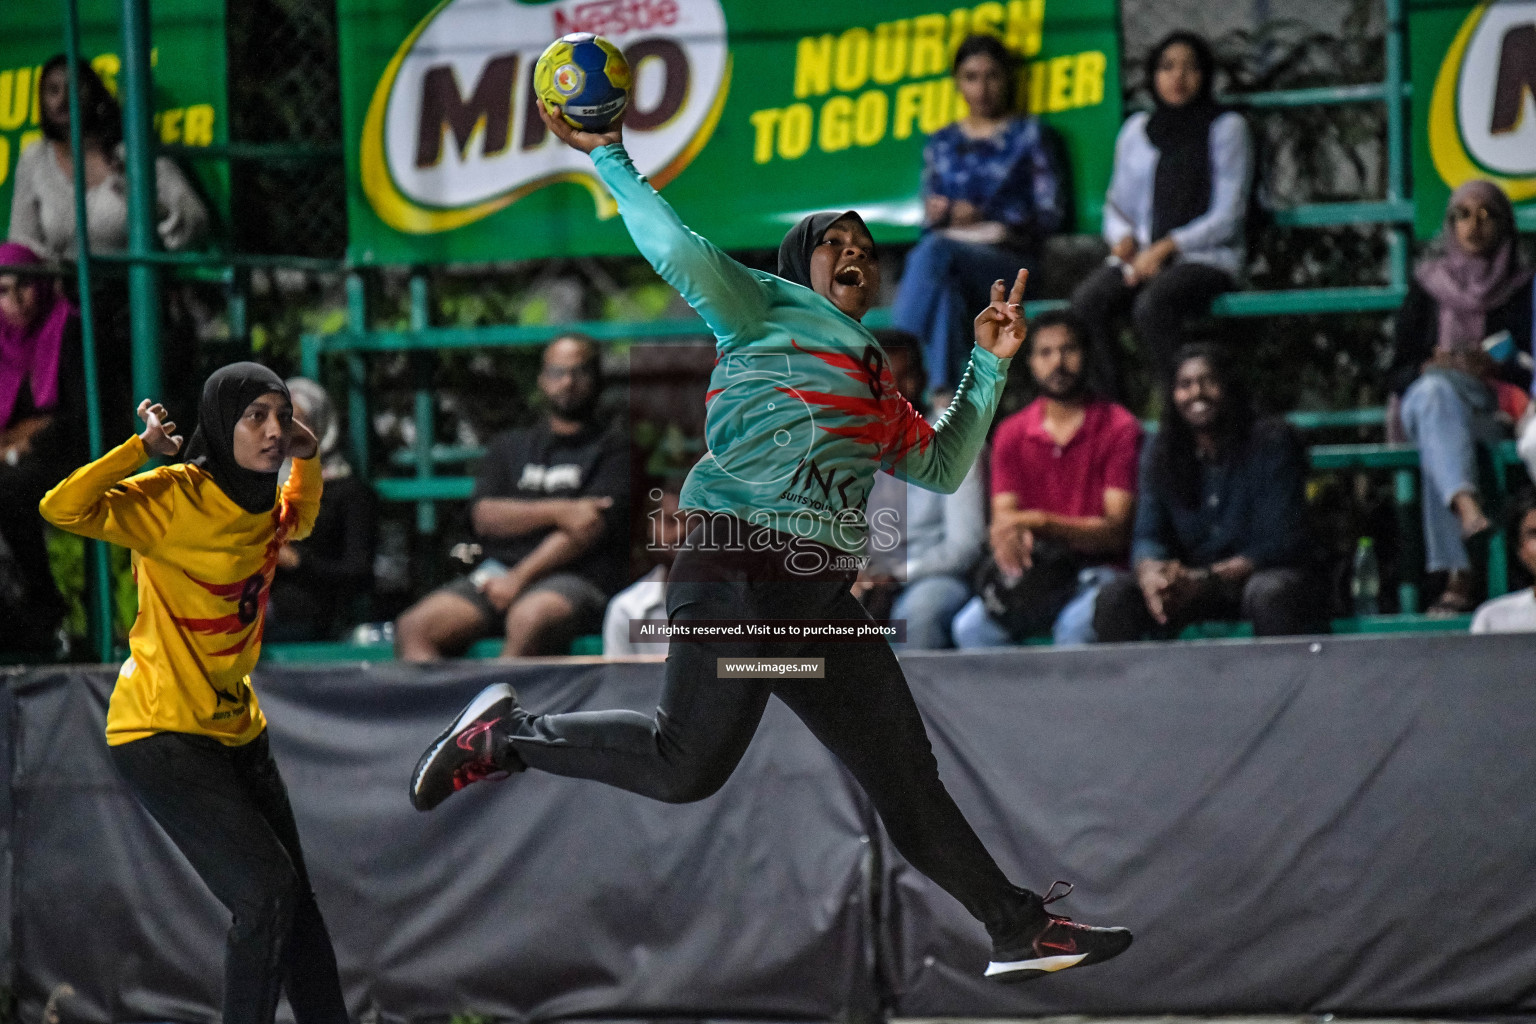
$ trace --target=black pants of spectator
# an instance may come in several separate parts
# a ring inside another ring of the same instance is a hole
[[[994,934],[1009,927],[1020,908],[1020,898],[944,788],[921,717],[894,653],[886,641],[771,643],[744,638],[713,642],[672,639],[663,690],[655,718],[626,710],[524,716],[511,728],[509,742],[529,767],[565,776],[592,779],[668,803],[696,801],[712,795],[726,782],[750,743],[771,694],[779,697],[850,771],[872,801],[896,847],[911,864],[949,892]],[[715,619],[744,624],[779,619],[868,623],[872,621],[848,589],[856,573],[817,565],[841,553],[796,539],[798,553],[704,550],[704,531],[717,540],[731,530],[738,541],[750,529],[737,518],[721,516],[691,533],[672,570],[667,589],[668,614],[674,625]],[[825,679],[745,679],[720,676],[717,658],[822,658]],[[719,544],[745,550],[751,544]],[[772,531],[753,531],[760,541]]]
[[[1195,262],[1174,262],[1143,285],[1128,286],[1119,267],[1106,265],[1093,272],[1073,293],[1070,306],[1086,320],[1092,330],[1090,360],[1093,382],[1102,393],[1123,400],[1125,391],[1116,331],[1120,319],[1129,307],[1136,344],[1152,370],[1154,389],[1172,372],[1172,359],[1182,341],[1182,331],[1188,320],[1206,314],[1214,297],[1234,287],[1232,276],[1219,269]]]
[[[1240,588],[1234,588],[1213,577],[1183,604],[1169,613],[1167,625],[1158,624],[1148,610],[1143,592],[1134,574],[1120,577],[1105,585],[1096,596],[1094,628],[1099,643],[1174,638],[1187,626],[1202,621],[1252,621],[1256,636],[1281,636],[1314,634],[1328,632],[1327,598],[1321,577],[1305,569],[1274,568],[1254,572]]]
[[[0,461],[0,534],[11,553],[12,565],[9,579],[0,579],[0,613],[6,621],[0,651],[51,653],[56,645],[55,635],[67,606],[54,584],[38,503],[48,489],[62,479],[68,471],[59,472],[42,461],[33,453],[13,467]]]
[[[165,732],[109,748],[115,764],[138,798],[233,917],[225,948],[224,1024],[272,1024],[281,987],[286,992],[297,1024],[348,1024],[331,941],[311,887],[287,793],[263,733],[245,746],[227,747],[211,737]]]

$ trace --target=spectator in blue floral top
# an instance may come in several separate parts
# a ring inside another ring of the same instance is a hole
[[[1011,112],[1016,63],[1012,55],[994,35],[972,35],[960,44],[953,60],[953,75],[970,114],[933,134],[926,145],[922,191],[926,233],[909,254],[893,308],[894,324],[922,338],[933,387],[955,386],[970,351],[970,310],[986,304],[991,284],[998,279],[1011,280],[1021,266],[1034,268],[1046,236],[1059,230],[1065,221],[1063,182],[1056,146],[1036,119]]]

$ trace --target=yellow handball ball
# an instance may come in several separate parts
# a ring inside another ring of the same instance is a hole
[[[544,50],[535,66],[534,89],[548,107],[560,107],[566,121],[576,128],[591,132],[605,132],[621,120],[628,105],[632,79],[630,67],[621,52],[608,40],[590,33],[572,33],[557,39]]]

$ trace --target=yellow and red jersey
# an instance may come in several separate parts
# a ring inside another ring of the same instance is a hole
[[[129,637],[130,657],[121,670],[108,708],[107,741],[114,746],[164,731],[210,735],[229,746],[243,745],[259,735],[266,723],[248,677],[260,654],[265,609],[281,545],[308,536],[318,512],[323,484],[318,459],[297,460],[271,512],[248,513],[227,496],[205,470],[190,464],[169,465],[130,477],[149,457],[137,436],[74,472],[45,496],[39,506],[45,519],[64,530],[130,548],[140,607]]]

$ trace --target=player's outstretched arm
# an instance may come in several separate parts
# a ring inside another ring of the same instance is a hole
[[[123,479],[141,468],[151,454],[171,457],[181,450],[182,438],[162,405],[145,399],[137,409],[146,426],[144,432],[79,469],[48,492],[38,506],[44,519],[59,528],[89,538],[103,540],[149,554],[169,530],[175,493],[168,478],[153,472],[128,479]]]
[[[1006,382],[1008,362],[1020,349],[1027,329],[1022,306],[1029,272],[1020,269],[1010,287],[1003,279],[993,283],[989,304],[974,318],[975,346],[970,363],[949,406],[925,444],[913,444],[905,451],[894,469],[898,476],[929,489],[949,494],[958,488],[979,455]],[[921,437],[920,433],[910,432],[902,436]]]
[[[550,131],[569,146],[592,156],[597,173],[613,195],[635,245],[662,277],[690,303],[721,342],[746,341],[756,336],[767,314],[768,301],[761,283],[751,272],[691,229],[635,169],[623,147],[621,127],[600,133],[576,129],[540,99],[538,112]]]

